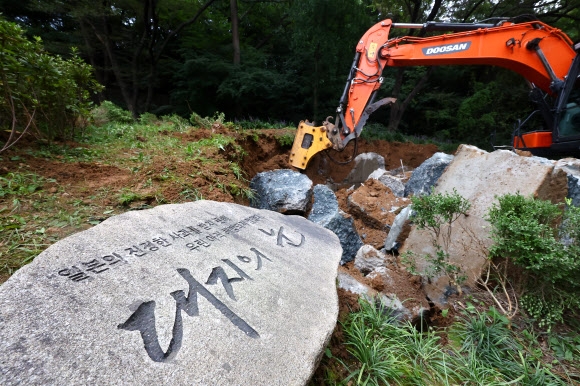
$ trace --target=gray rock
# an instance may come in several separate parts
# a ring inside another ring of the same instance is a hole
[[[560,160],[556,162],[555,168],[556,170],[561,169],[566,173],[567,177],[568,187],[568,191],[567,198],[570,198],[572,201],[572,205],[576,206],[580,206],[580,160],[572,158],[566,158]]]
[[[324,185],[317,185],[313,187],[313,201],[312,209],[308,217],[309,220],[321,225],[328,224],[339,210],[338,202],[335,194],[331,189]]]
[[[354,222],[352,218],[347,216],[348,215],[338,208],[338,202],[333,191],[324,185],[316,185],[313,190],[314,197],[314,201],[312,209],[308,219],[313,222],[320,225],[336,234],[340,241],[343,251],[340,263],[343,264],[353,260],[357,252],[363,244],[354,227]]]
[[[387,173],[387,171],[383,168],[378,168],[369,175],[368,177],[370,180],[370,178],[378,180],[383,174]]]
[[[382,184],[390,188],[394,195],[400,197],[404,197],[405,190],[405,186],[400,178],[391,175],[386,173],[378,179]]]
[[[410,179],[405,186],[404,196],[409,196],[410,194],[417,195],[427,195],[431,193],[431,188],[435,185],[445,169],[450,163],[453,160],[454,156],[439,152],[438,152],[415,169]]]
[[[392,310],[393,314],[397,320],[414,320],[413,315],[395,295],[389,296],[378,292],[365,284],[361,283],[347,273],[339,271],[337,280],[338,282],[338,287],[356,294],[363,297],[368,301],[380,301],[384,308]]]
[[[453,160],[439,179],[435,188],[435,193],[450,193],[455,191],[470,202],[471,206],[467,216],[461,216],[453,224],[448,250],[449,256],[448,262],[458,267],[466,277],[463,286],[473,288],[488,265],[486,257],[492,242],[489,231],[490,227],[487,217],[489,210],[497,201],[497,197],[507,194],[520,194],[527,197],[532,196],[544,200],[563,201],[567,191],[566,173],[556,169],[554,163],[537,157],[521,157],[510,151],[500,150],[489,153],[473,146],[460,145]],[[436,251],[433,245],[433,232],[413,228],[401,248],[401,252],[412,251],[418,256],[416,262],[417,272],[426,273],[431,264],[422,257],[426,255],[436,256]],[[436,306],[444,307],[450,292],[458,289],[447,275],[441,274],[422,282],[426,294]],[[437,240],[438,245],[443,245],[442,240]]]
[[[372,173],[368,177],[377,180],[387,187],[392,191],[394,195],[400,197],[404,197],[405,185],[402,181],[402,178],[395,176],[383,169],[378,169]]]
[[[576,206],[576,207],[580,206],[580,181],[579,177],[571,175],[567,175],[568,187],[568,193],[567,198],[570,198],[572,201],[572,205]]]
[[[385,268],[385,254],[377,249],[370,245],[363,245],[357,253],[355,258],[354,265],[360,272],[366,275],[375,270],[379,268]]]
[[[409,220],[412,214],[412,206],[410,205],[401,210],[401,211],[396,217],[386,238],[384,246],[387,251],[398,249],[398,245],[397,240],[403,229],[403,227],[406,221]]]
[[[395,284],[391,276],[392,271],[388,268],[384,266],[380,267],[377,267],[370,272],[367,276],[370,279],[374,279],[377,277],[381,277],[383,281],[387,286],[391,287]]]
[[[376,153],[369,152],[367,153],[362,153],[355,157],[353,168],[342,184],[346,186],[353,185],[359,185],[368,179],[370,174],[376,170],[385,168],[385,164],[384,157]]]
[[[66,238],[50,247],[0,287],[0,378],[5,385],[304,385],[311,376],[335,326],[338,310],[335,282],[341,251],[336,235],[303,218],[210,201],[199,201],[192,203],[159,206],[149,210],[129,212],[109,219],[93,228]]]
[[[310,209],[312,194],[312,181],[304,174],[287,169],[281,169],[259,173],[250,181],[250,188],[256,192],[256,197],[250,201],[250,206],[254,208],[270,210],[285,214],[294,214],[303,215]]]

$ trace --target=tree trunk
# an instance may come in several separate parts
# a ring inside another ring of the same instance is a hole
[[[108,21],[106,16],[102,16],[103,30],[101,34],[95,26],[95,25],[89,22],[89,24],[93,30],[96,36],[105,49],[106,57],[110,63],[111,67],[116,79],[123,98],[127,106],[127,108],[135,117],[135,109],[129,88],[121,73],[121,68],[119,64],[110,39]]]
[[[138,105],[140,88],[139,82],[140,78],[139,73],[141,58],[147,39],[151,42],[155,38],[151,36],[154,32],[156,28],[157,16],[155,11],[157,4],[156,0],[146,0],[143,5],[143,27],[141,37],[133,55],[131,67],[132,83],[132,105],[136,108],[132,112],[134,118],[137,118],[139,113]],[[151,83],[151,78],[147,80]],[[152,27],[152,22],[154,23],[153,28]]]
[[[412,99],[424,86],[429,76],[432,72],[434,67],[430,67],[426,73],[419,81],[403,102],[398,101],[403,82],[404,72],[404,68],[399,68],[393,89],[392,96],[398,100],[395,103],[391,105],[391,111],[389,119],[388,128],[389,131],[395,131],[398,127],[405,111]],[[407,4],[409,8],[408,10],[411,15],[411,23],[415,23],[418,22],[421,3],[420,1],[415,0]],[[436,16],[442,4],[442,0],[435,0],[435,1],[426,21],[432,21]],[[424,36],[425,32],[421,31],[420,36]]]
[[[159,48],[156,48],[157,42],[151,42],[149,49],[151,54],[150,64],[150,68],[147,85],[148,88],[147,93],[147,97],[145,105],[145,111],[149,110],[152,101],[157,73],[157,65],[169,41],[184,28],[194,23],[210,5],[214,3],[217,0],[208,0],[196,13],[193,17],[183,22],[173,29],[171,31],[160,44]]]
[[[397,130],[406,109],[415,95],[424,87],[429,77],[432,73],[436,66],[430,66],[427,71],[421,78],[417,83],[413,89],[407,96],[403,102],[397,101],[391,105],[391,112],[387,129],[391,131]]]
[[[232,33],[233,55],[233,64],[236,66],[241,63],[240,42],[239,37],[239,30],[238,9],[237,0],[230,0],[231,22]]]
[[[320,43],[318,43],[316,49],[314,53],[314,70],[313,91],[313,120],[316,120],[318,116],[319,104],[319,83],[320,75],[319,77],[320,57]]]
[[[239,35],[239,22],[238,7],[237,0],[230,0],[230,9],[232,37],[233,53],[233,63],[236,67],[240,65],[241,61],[241,55]],[[234,109],[234,113],[237,118],[241,118],[242,114],[242,108],[240,100],[236,99]]]

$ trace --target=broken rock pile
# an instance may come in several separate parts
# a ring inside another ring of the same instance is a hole
[[[420,277],[413,277],[398,262],[397,256],[384,248],[386,236],[395,234],[389,230],[395,230],[399,235],[408,221],[399,224],[395,221],[403,215],[408,219],[410,199],[404,196],[405,184],[411,176],[411,168],[400,168],[389,171],[385,170],[383,158],[376,154],[357,156],[359,164],[340,186],[350,186],[334,192],[329,186],[319,185],[314,186],[310,193],[302,189],[300,195],[306,197],[311,195],[313,203],[307,218],[312,221],[334,232],[339,237],[343,250],[338,277],[338,287],[368,298],[379,297],[384,304],[392,308],[401,320],[419,320],[430,307],[422,291]],[[288,170],[275,170],[267,173],[262,173],[252,180],[252,187],[258,187],[256,198],[251,202],[252,207],[273,209],[289,207],[279,198],[296,196],[296,192],[285,192],[297,188],[286,181],[304,179],[304,175]],[[431,186],[437,180],[432,177],[436,172],[426,171],[426,178],[417,181],[429,191]],[[440,168],[440,163],[432,162],[432,166],[426,165],[423,169]],[[277,198],[273,199],[268,192],[272,192]],[[307,182],[299,186],[308,186]],[[278,205],[270,205],[274,201]],[[442,158],[439,153],[436,158]],[[369,168],[371,164],[375,169]]]
[[[341,241],[343,252],[339,269],[338,286],[365,298],[377,297],[396,311],[401,319],[413,320],[425,316],[430,304],[444,309],[450,297],[458,292],[451,290],[449,278],[443,275],[435,277],[411,276],[401,261],[398,252],[412,251],[420,256],[433,252],[432,240],[426,232],[413,227],[412,220],[413,212],[409,196],[456,191],[472,203],[468,215],[458,223],[459,231],[455,232],[450,253],[455,259],[451,261],[466,273],[468,278],[463,289],[467,291],[474,285],[487,263],[487,251],[490,245],[489,230],[485,215],[499,195],[518,193],[560,203],[567,195],[576,206],[580,201],[580,160],[566,159],[557,162],[537,157],[524,157],[508,151],[487,152],[472,146],[461,145],[454,156],[438,152],[414,170],[403,166],[390,171],[386,170],[380,156],[374,153],[357,157],[359,163],[344,182],[314,186],[312,210],[307,215],[309,219],[336,233]],[[420,258],[418,262],[418,272],[422,272],[428,263]],[[371,164],[376,166],[375,171],[368,168]],[[272,173],[287,173],[287,171],[275,171]]]

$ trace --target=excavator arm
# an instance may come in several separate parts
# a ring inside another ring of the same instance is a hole
[[[504,19],[495,24],[473,23],[453,23],[399,24],[387,19],[376,24],[368,30],[358,42],[355,55],[344,90],[339,102],[334,123],[329,118],[318,128],[307,122],[301,122],[291,151],[290,164],[304,170],[313,154],[331,147],[341,152],[349,141],[359,136],[370,114],[380,107],[395,102],[394,98],[387,98],[374,102],[377,91],[383,82],[382,74],[384,67],[455,65],[491,65],[503,67],[521,74],[532,86],[550,94],[559,95],[576,54],[569,37],[560,30],[539,21],[516,23]],[[389,39],[390,28],[420,28],[429,31],[454,31],[450,33],[429,37],[407,36]]]

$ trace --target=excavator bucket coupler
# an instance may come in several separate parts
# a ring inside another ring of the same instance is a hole
[[[301,169],[305,169],[307,166],[311,158],[317,153],[333,146],[327,136],[327,128],[324,126],[318,126],[316,127],[307,121],[301,121],[298,126],[297,131],[292,148],[290,158],[290,164],[295,167]]]

